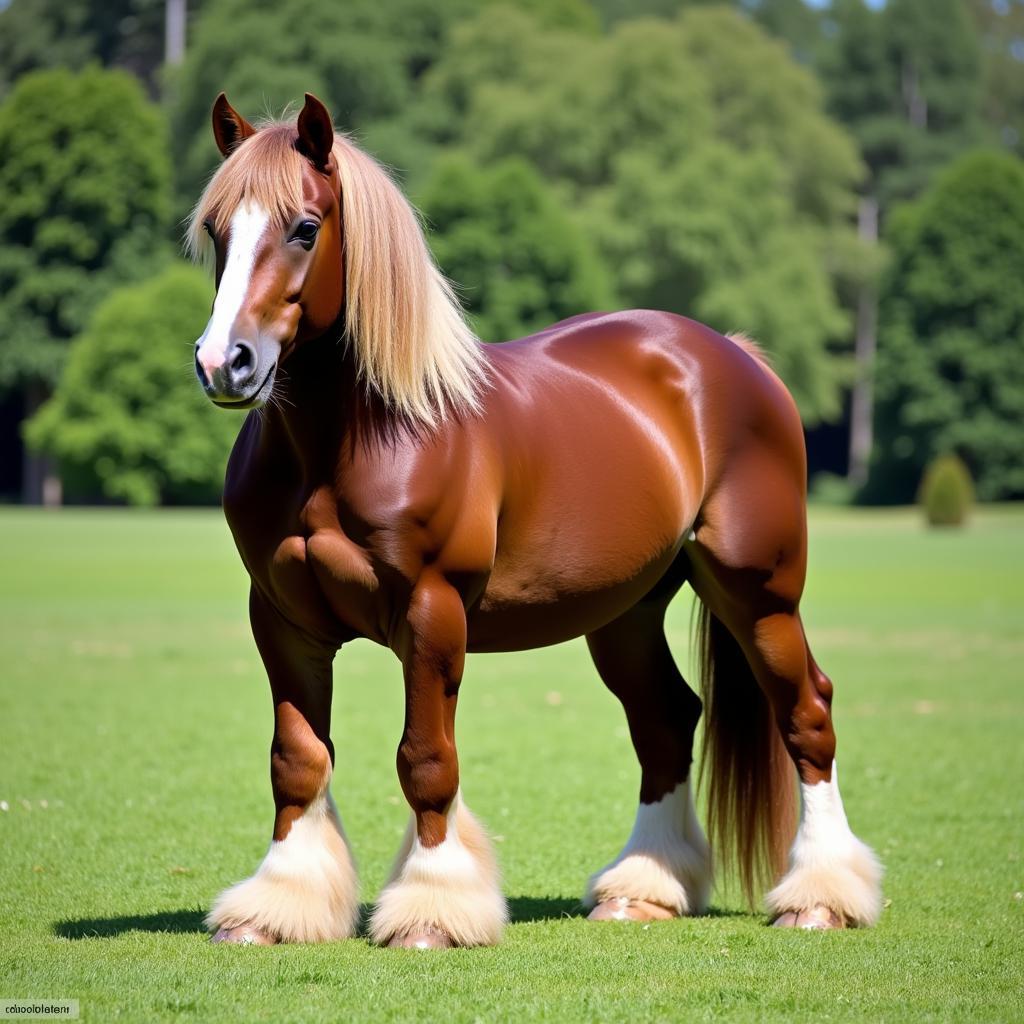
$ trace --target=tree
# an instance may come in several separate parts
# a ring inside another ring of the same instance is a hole
[[[981,59],[977,36],[964,0],[891,0],[879,9],[869,8],[863,0],[836,0],[829,13],[833,43],[824,51],[820,67],[828,95],[829,109],[855,134],[870,172],[866,190],[877,198],[884,212],[890,201],[916,197],[939,167],[980,138]]]
[[[900,501],[912,499],[926,463],[935,455],[956,452],[967,462],[983,500],[1024,497],[1024,436],[1019,428],[1024,414],[1024,289],[1024,162],[1001,152],[981,152],[965,156],[944,172],[920,201],[893,213],[890,234],[894,262],[883,296],[877,379],[878,396],[876,457],[868,496]]]
[[[215,408],[202,394],[192,371],[192,343],[201,333],[208,317],[212,290],[206,274],[186,265],[173,265],[145,283],[118,288],[97,308],[84,333],[74,341],[65,373],[56,392],[27,426],[28,442],[59,460],[66,489],[74,498],[91,499],[98,497],[135,504],[214,502],[220,497],[226,459],[242,417]]]
[[[138,83],[127,73],[90,68],[78,74],[64,70],[42,71],[23,76],[0,108],[0,320],[0,389],[21,389],[30,414],[58,379],[69,339],[81,330],[95,305],[114,284],[146,276],[167,254],[163,239],[169,208],[169,168],[165,127],[158,110],[147,102]],[[35,487],[38,501],[38,481],[28,474],[28,484]]]
[[[119,67],[136,74],[153,93],[164,47],[164,0],[14,0],[0,12],[0,99],[18,77],[31,71],[61,67],[80,71],[95,60],[108,67]]]
[[[458,284],[480,337],[495,341],[521,336],[578,313],[614,304],[603,268],[580,230],[537,174],[523,160],[509,158],[482,169],[463,157],[449,157],[438,165],[420,200],[431,230],[431,245],[442,268]]]
[[[1019,0],[970,0],[970,8],[980,37],[983,67],[982,114],[1001,142],[1019,154],[1024,152],[1024,4]]]
[[[822,22],[822,13],[817,7],[813,7],[803,0],[740,0],[740,6],[749,12],[756,22],[769,33],[785,41],[794,57],[802,64],[814,66],[819,58],[823,41]]]
[[[940,166],[979,138],[980,56],[977,39],[963,0],[891,0],[881,9],[870,7],[862,0],[834,0],[827,14],[828,41],[821,44],[819,66],[825,82],[831,111],[855,134],[868,169],[861,198],[858,219],[865,254],[870,254],[879,226],[892,202],[917,196]],[[883,262],[876,256],[860,262],[863,271],[856,276],[855,369],[850,420],[848,479],[853,486],[862,487],[867,479],[872,440],[874,355],[877,341],[877,273],[870,272]]]
[[[851,141],[823,115],[822,98],[813,77],[750,20],[729,9],[696,6],[671,21],[640,19],[621,21],[607,38],[542,30],[525,12],[503,7],[456,27],[446,52],[424,79],[424,100],[447,111],[441,142],[464,148],[481,166],[514,154],[527,158],[577,215],[607,266],[614,269],[616,293],[624,304],[657,307],[704,318],[722,330],[751,330],[773,353],[809,420],[837,415],[843,367],[830,348],[847,340],[849,325],[834,295],[839,254],[847,250],[859,164]]]
[[[172,124],[181,213],[195,200],[205,179],[219,160],[209,129],[210,106],[218,93],[226,90],[235,106],[252,117],[278,114],[309,90],[325,101],[340,128],[377,135],[381,144],[369,146],[386,160],[402,160],[411,149],[418,156],[402,117],[413,101],[415,84],[441,53],[452,25],[486,6],[489,0],[347,0],[344,4],[310,0],[207,0],[193,33],[185,61],[173,78]],[[546,26],[596,27],[596,17],[584,0],[514,0],[523,8],[535,11]]]

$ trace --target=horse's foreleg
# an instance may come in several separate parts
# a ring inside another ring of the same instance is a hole
[[[328,788],[333,768],[333,750],[329,737],[333,651],[296,632],[254,593],[250,601],[251,626],[270,679],[275,711],[275,726],[271,752],[271,778],[276,810],[272,843],[255,875],[220,894],[206,921],[216,931],[215,940],[241,943],[310,942],[340,939],[354,935],[358,921],[358,882],[349,848]]]
[[[640,802],[632,832],[619,856],[590,879],[583,903],[592,908],[591,919],[645,920],[700,913],[707,908],[712,878],[711,860],[707,842],[696,816],[690,782],[693,739],[702,704],[679,673],[666,641],[663,626],[665,602],[651,604],[642,603],[587,638],[590,651],[601,678],[623,704],[641,770]]]
[[[370,936],[378,943],[399,946],[431,947],[488,945],[498,942],[508,915],[491,843],[461,800],[454,728],[457,694],[463,670],[466,644],[465,610],[459,593],[439,576],[420,581],[411,597],[402,652],[406,699],[405,727],[397,756],[398,777],[414,815],[388,883],[381,893],[370,923]]]

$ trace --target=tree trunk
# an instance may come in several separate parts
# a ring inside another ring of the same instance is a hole
[[[848,470],[847,479],[853,486],[860,487],[867,481],[873,439],[873,381],[874,363],[877,341],[877,318],[878,304],[877,285],[872,274],[861,283],[857,306],[855,345],[855,379],[852,392]],[[858,234],[864,245],[877,243],[878,211],[877,200],[871,196],[863,196],[860,202],[858,213]]]
[[[22,441],[23,463],[22,486],[22,503],[28,505],[59,506],[62,501],[62,488],[60,479],[52,460],[31,450],[26,444]],[[24,420],[26,421],[35,413],[48,397],[44,386],[36,382],[27,385],[24,394]]]
[[[178,65],[182,62],[185,52],[187,7],[186,0],[166,0],[165,13],[165,62],[170,66]]]

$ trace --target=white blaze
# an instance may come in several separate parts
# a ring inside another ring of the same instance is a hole
[[[196,357],[209,375],[224,364],[232,339],[232,328],[248,291],[259,244],[269,222],[269,214],[256,204],[242,204],[233,215],[230,226],[230,242],[211,318],[198,344]]]

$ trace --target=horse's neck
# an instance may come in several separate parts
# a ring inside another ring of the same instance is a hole
[[[387,418],[381,405],[370,396],[360,380],[349,347],[335,335],[327,335],[302,345],[282,367],[274,398],[266,409],[265,417],[276,444],[286,445],[308,479],[332,472],[343,449],[379,434]]]
[[[266,409],[266,419],[293,449],[300,462],[320,457],[320,451],[343,428],[344,408],[355,384],[354,369],[346,355],[344,342],[326,336],[304,343],[279,369],[274,396]]]

